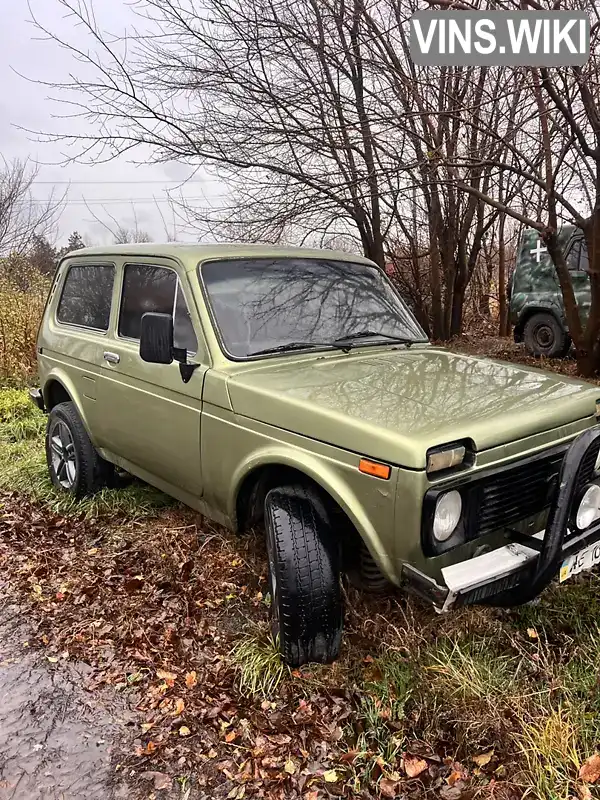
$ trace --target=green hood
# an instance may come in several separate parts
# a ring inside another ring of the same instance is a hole
[[[378,459],[414,469],[424,469],[426,451],[430,447],[465,438],[471,438],[479,452],[594,415],[600,389],[577,380],[531,368],[453,353],[438,348],[414,346],[410,349],[369,351],[365,348],[346,355],[337,354],[306,358],[299,356],[263,362],[254,368],[247,365],[229,379],[228,388],[235,413]]]

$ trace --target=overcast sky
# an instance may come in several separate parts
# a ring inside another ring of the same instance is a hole
[[[65,80],[74,66],[70,56],[53,41],[39,41],[40,33],[33,26],[26,0],[0,0],[2,24],[0,28],[0,152],[5,159],[29,158],[41,164],[34,195],[39,199],[46,198],[53,190],[56,195],[68,194],[55,238],[58,243],[64,242],[71,231],[78,230],[89,243],[109,242],[112,235],[94,218],[94,214],[114,230],[115,226],[109,214],[125,227],[134,227],[135,222],[156,241],[168,238],[159,209],[165,218],[168,233],[182,240],[194,238],[174,216],[166,199],[169,188],[177,197],[182,191],[187,197],[200,198],[199,205],[215,202],[219,195],[218,187],[205,176],[196,177],[181,190],[176,187],[191,173],[184,164],[136,166],[123,158],[108,164],[88,166],[74,164],[64,165],[64,144],[40,142],[18,128],[47,131],[56,130],[57,122],[51,118],[63,110],[51,98],[52,90],[22,78],[17,73],[46,80]],[[94,4],[99,25],[113,33],[121,33],[132,23],[133,13],[125,0],[102,0]],[[73,27],[55,0],[31,0],[32,8],[48,27],[73,41]]]

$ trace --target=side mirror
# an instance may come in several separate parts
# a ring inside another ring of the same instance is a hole
[[[173,319],[172,314],[148,312],[142,315],[141,323],[139,353],[142,360],[152,363],[170,364],[174,361],[173,344]]]

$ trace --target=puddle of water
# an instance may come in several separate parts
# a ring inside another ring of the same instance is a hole
[[[51,665],[42,654],[24,647],[29,631],[23,620],[23,612],[14,606],[0,604],[0,800],[116,800],[133,797],[134,792],[116,780],[112,754],[124,746],[124,721],[130,714],[112,697],[110,714],[104,703],[81,688],[88,670],[87,666],[61,662]]]

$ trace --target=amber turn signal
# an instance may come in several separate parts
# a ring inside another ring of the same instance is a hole
[[[384,479],[389,479],[391,472],[390,466],[368,460],[369,459],[362,458],[359,463],[359,471],[369,475]]]

